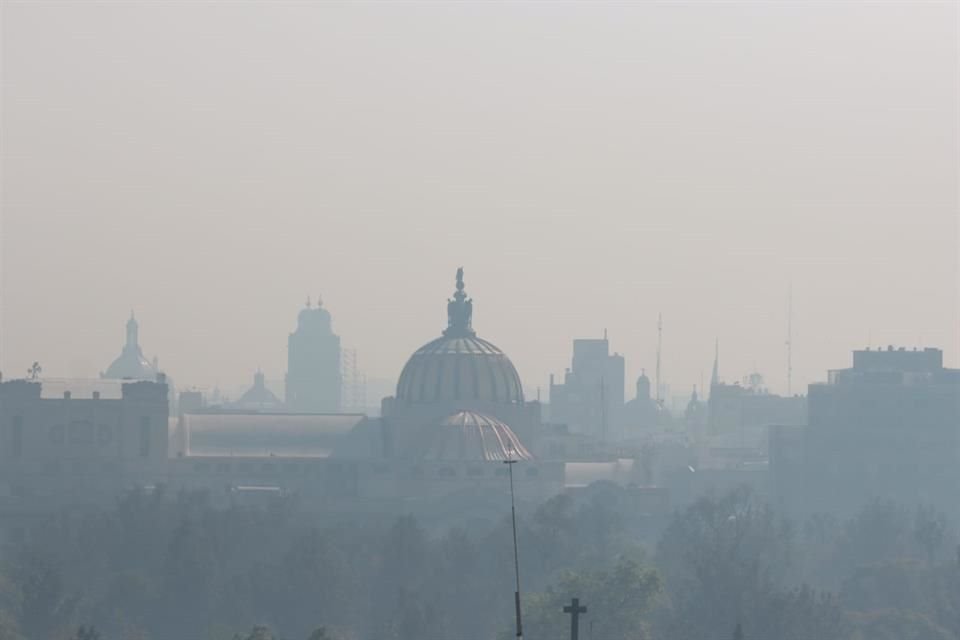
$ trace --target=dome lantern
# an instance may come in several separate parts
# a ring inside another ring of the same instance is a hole
[[[442,333],[446,337],[466,337],[475,335],[472,326],[472,301],[464,291],[463,268],[459,267],[456,273],[456,290],[452,298],[448,302],[448,328]]]

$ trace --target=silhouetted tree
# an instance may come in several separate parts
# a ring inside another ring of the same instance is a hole
[[[72,640],[100,640],[102,635],[92,626],[80,626],[72,638]]]
[[[642,567],[630,560],[623,559],[610,571],[567,572],[543,593],[532,594],[525,598],[526,615],[525,626],[525,637],[534,640],[550,640],[567,637],[569,620],[560,614],[572,597],[577,597],[589,607],[589,622],[594,637],[615,640],[643,640],[650,637],[647,618],[661,590],[661,578],[655,570]]]

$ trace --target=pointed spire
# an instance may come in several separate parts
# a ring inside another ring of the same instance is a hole
[[[472,301],[464,291],[463,268],[459,267],[456,273],[456,291],[448,302],[448,326],[444,333],[445,337],[466,337],[476,335],[472,328]]]
[[[130,349],[139,349],[138,342],[138,323],[135,317],[133,310],[131,310],[130,318],[128,320],[126,324],[126,344],[125,348]]]
[[[719,343],[718,338],[715,341],[715,358],[714,360],[711,378],[711,388],[719,384]]]

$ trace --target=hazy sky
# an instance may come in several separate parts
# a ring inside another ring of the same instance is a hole
[[[141,343],[181,385],[244,384],[258,365],[278,380],[286,368],[286,339],[307,296],[322,294],[339,333],[370,376],[395,379],[408,354],[441,331],[456,267],[462,265],[476,305],[474,327],[513,357],[530,396],[569,363],[572,339],[609,333],[613,348],[626,356],[629,378],[654,366],[657,312],[664,315],[664,378],[680,393],[709,374],[715,336],[720,340],[722,377],[735,380],[757,367],[776,391],[784,389],[787,287],[793,281],[796,388],[850,362],[850,350],[872,344],[942,346],[949,364],[958,363],[958,12],[956,3],[492,3],[50,2],[16,3],[2,2],[2,292],[0,366],[6,377],[21,376],[35,359],[53,376],[94,376],[119,353],[130,308],[141,321]]]

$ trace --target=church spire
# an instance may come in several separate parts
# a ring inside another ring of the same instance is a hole
[[[445,337],[466,337],[476,335],[472,328],[472,301],[464,291],[463,268],[459,267],[456,273],[456,291],[448,302],[448,326],[444,333]]]
[[[130,317],[126,324],[126,348],[129,349],[139,350],[138,339],[138,323],[135,317],[133,310],[131,310]]]

